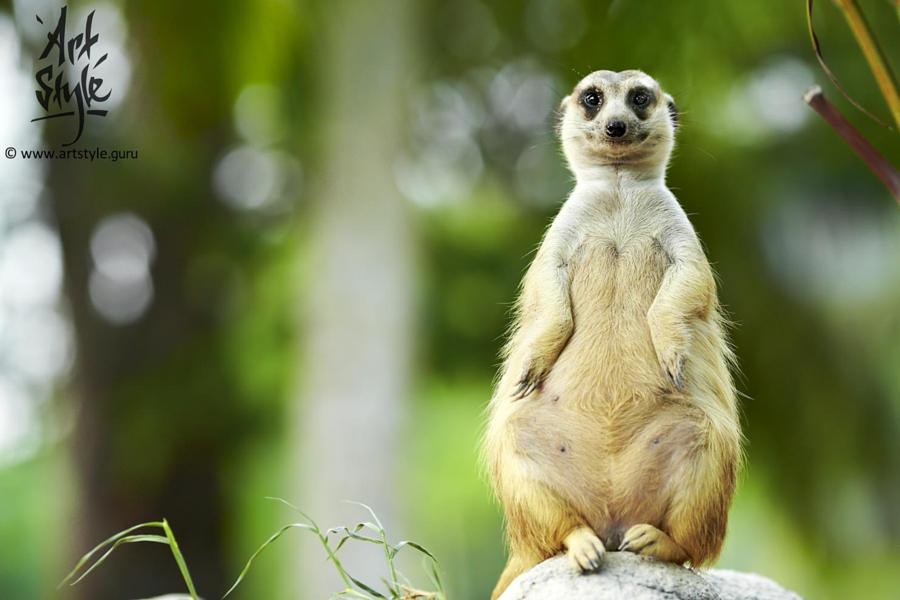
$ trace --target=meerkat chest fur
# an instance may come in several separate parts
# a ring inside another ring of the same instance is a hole
[[[688,234],[686,219],[677,202],[660,180],[634,180],[627,172],[610,179],[578,184],[548,232],[544,243],[548,248],[558,248],[564,277],[568,279],[573,328],[569,339],[544,383],[564,378],[569,390],[602,386],[608,392],[600,397],[590,394],[573,393],[573,401],[583,401],[600,411],[617,407],[623,397],[634,397],[637,391],[665,384],[652,344],[647,316],[668,270],[675,260],[667,249],[675,237]],[[537,311],[522,310],[519,328],[523,339],[529,338],[546,323],[546,316]],[[538,277],[526,277],[522,298],[543,296],[545,282]]]
[[[712,270],[697,236],[683,209],[664,183],[678,115],[672,100],[645,73],[599,71],[586,77],[562,103],[559,133],[567,161],[576,178],[576,186],[548,229],[523,282],[500,376],[491,402],[483,452],[495,490],[505,509],[512,555],[494,594],[495,599],[519,572],[565,548],[576,569],[595,569],[604,547],[615,547],[700,566],[716,558],[721,546],[741,453],[737,402],[729,368],[732,355],[726,338]]]

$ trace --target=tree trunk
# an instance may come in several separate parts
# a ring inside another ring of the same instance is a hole
[[[310,515],[325,527],[371,520],[363,509],[341,502],[350,499],[371,505],[388,528],[396,522],[401,509],[397,488],[404,416],[411,370],[413,328],[415,324],[415,276],[410,220],[393,178],[393,162],[404,138],[406,103],[414,59],[412,0],[383,3],[342,0],[330,4],[323,16],[320,81],[322,150],[311,234],[304,300],[306,330],[302,342],[303,373],[293,419],[294,469],[300,468],[297,497]],[[326,599],[343,587],[330,566],[322,568],[323,551],[313,539],[305,543],[292,598]],[[373,546],[348,544],[341,552],[353,575],[373,585],[384,574],[382,554]]]

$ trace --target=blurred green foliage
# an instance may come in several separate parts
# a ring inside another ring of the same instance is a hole
[[[708,248],[721,282],[721,298],[734,320],[749,458],[721,566],[761,572],[811,598],[895,598],[900,578],[900,214],[889,195],[837,136],[801,103],[805,85],[824,82],[809,46],[802,0],[664,2],[556,0],[420,2],[418,38],[421,72],[409,74],[409,169],[397,169],[398,184],[409,197],[420,248],[419,360],[403,457],[410,532],[441,559],[451,599],[486,598],[504,562],[499,514],[478,471],[476,450],[508,311],[529,258],[570,184],[554,141],[552,109],[582,75],[594,69],[643,69],[674,95],[684,116],[669,181]],[[197,587],[221,591],[265,535],[280,525],[279,514],[262,497],[284,495],[288,404],[302,371],[296,368],[297,296],[309,282],[303,272],[309,210],[322,143],[317,115],[328,100],[315,86],[322,76],[318,25],[326,11],[338,11],[345,1],[122,2],[133,81],[116,126],[86,133],[85,147],[140,148],[141,160],[131,163],[57,163],[44,175],[52,194],[40,210],[59,230],[65,254],[67,303],[77,331],[77,369],[57,390],[54,409],[68,418],[90,398],[93,427],[46,441],[26,462],[0,467],[0,599],[64,598],[51,590],[73,556],[132,523],[169,517],[190,567],[213,575]],[[154,304],[140,322],[120,328],[101,321],[87,297],[87,248],[94,223],[112,211],[138,213],[153,229],[158,250]],[[249,142],[238,131],[236,102],[248,85],[271,85],[281,98],[252,113],[271,119],[284,134],[266,147],[296,159],[311,176],[260,208],[236,209],[220,201],[210,184],[224,154]],[[881,116],[887,111],[840,14],[824,2],[815,18],[825,57],[854,97]],[[284,598],[290,554],[272,551],[235,593],[235,598]],[[900,63],[900,22],[888,2],[861,2],[894,65]],[[893,163],[900,164],[898,132],[883,130],[832,93],[831,98]],[[164,558],[135,551],[132,560],[159,570],[159,581],[133,581],[136,594],[179,580]],[[4,4],[3,18],[34,19],[26,3]],[[96,456],[95,471],[72,465],[86,451]],[[117,556],[96,579],[127,569]],[[22,34],[23,56],[35,56],[34,41]],[[429,151],[438,175],[422,176]],[[360,110],[377,90],[360,89]],[[533,105],[536,122],[516,120]],[[90,519],[78,497],[103,515]],[[402,173],[425,183],[417,194]],[[47,127],[47,144],[61,134]],[[92,600],[114,599],[97,590]]]

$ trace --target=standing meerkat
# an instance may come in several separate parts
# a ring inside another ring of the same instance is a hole
[[[599,71],[586,76],[562,102],[559,133],[567,162],[576,179],[575,188],[550,226],[523,282],[504,362],[490,406],[483,455],[496,493],[505,511],[511,557],[491,597],[496,600],[516,576],[563,550],[578,571],[596,570],[606,550],[623,550],[698,567],[712,562],[721,551],[741,456],[741,438],[737,400],[730,371],[731,354],[712,270],[690,221],[665,183],[665,171],[672,150],[678,115],[674,102],[650,76],[638,71]]]

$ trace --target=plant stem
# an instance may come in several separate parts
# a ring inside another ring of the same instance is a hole
[[[162,525],[168,539],[173,555],[176,560],[185,582],[187,584],[192,600],[198,600],[198,598],[192,579],[186,565],[186,563],[181,553],[172,531],[167,521],[163,518]]]
[[[900,128],[900,94],[898,90],[897,80],[880,45],[875,38],[859,7],[857,0],[835,0],[837,5],[842,11],[859,45],[863,52],[896,123]],[[900,2],[896,2],[899,10]]]
[[[393,557],[391,551],[392,547],[388,544],[385,531],[382,526],[382,530],[381,532],[385,555],[388,565],[391,579],[392,591],[395,595],[399,596],[402,592],[401,592],[395,567],[393,563]],[[381,525],[379,521],[379,528]]]
[[[331,548],[326,535],[321,534],[318,530],[316,533],[333,563],[338,571],[340,576],[348,589],[353,590],[353,585],[347,575],[347,574],[339,560]]]
[[[825,97],[819,86],[813,86],[804,95],[804,101],[820,114],[833,129],[845,140],[887,187],[900,203],[900,172],[877,151],[844,117]]]

